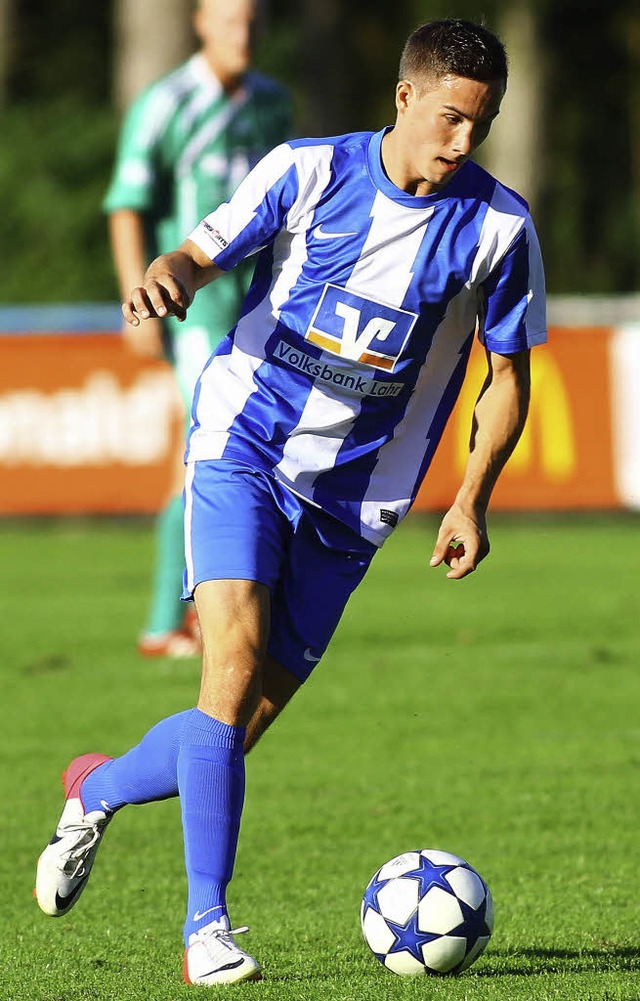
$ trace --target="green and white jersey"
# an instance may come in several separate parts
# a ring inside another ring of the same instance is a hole
[[[102,207],[108,214],[119,209],[133,209],[144,216],[149,261],[159,254],[176,249],[204,217],[230,197],[250,170],[270,149],[291,137],[291,100],[283,86],[256,72],[247,73],[242,87],[230,97],[225,92],[200,52],[144,90],[132,103],[123,122],[113,176]],[[199,292],[184,324],[169,319],[170,349],[186,396],[190,398],[192,385],[211,351],[234,324],[253,270],[253,262],[248,262]]]

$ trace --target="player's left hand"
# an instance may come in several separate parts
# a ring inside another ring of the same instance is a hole
[[[484,515],[466,513],[455,505],[447,512],[442,522],[429,566],[436,567],[444,563],[450,568],[446,576],[450,579],[461,579],[474,571],[482,560],[488,555],[490,548]]]

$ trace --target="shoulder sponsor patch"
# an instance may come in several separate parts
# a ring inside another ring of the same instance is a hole
[[[228,242],[223,236],[220,231],[205,220],[202,224],[208,235],[211,241],[221,249],[226,249],[228,246]]]

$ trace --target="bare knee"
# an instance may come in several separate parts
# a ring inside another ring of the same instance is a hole
[[[198,708],[217,719],[235,726],[246,726],[259,704],[261,689],[262,663],[260,658],[243,649],[236,650],[225,649],[211,655],[205,650],[203,657],[203,666]]]

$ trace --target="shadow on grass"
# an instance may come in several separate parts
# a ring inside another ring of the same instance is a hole
[[[460,979],[476,980],[505,977],[533,977],[558,974],[640,972],[640,949],[604,945],[598,948],[587,948],[579,950],[546,948],[533,948],[514,950],[493,950],[482,959],[481,964],[460,975]],[[349,957],[343,957],[339,965],[329,956],[324,966],[302,964],[283,972],[265,971],[265,982],[286,984],[320,982],[342,984],[352,981],[361,985],[366,982],[377,983],[381,973],[386,977],[382,967],[354,955]],[[459,978],[446,976],[433,978],[440,982]]]
[[[474,972],[476,977],[517,976],[524,976],[555,973],[602,972],[640,972],[640,949],[629,947],[603,946],[599,948],[588,948],[579,950],[534,948],[500,952],[493,950],[481,968]]]
[[[70,658],[64,654],[50,654],[36,659],[26,664],[21,668],[21,672],[27,676],[34,676],[48,674],[52,672],[67,670],[72,668],[72,663]]]

